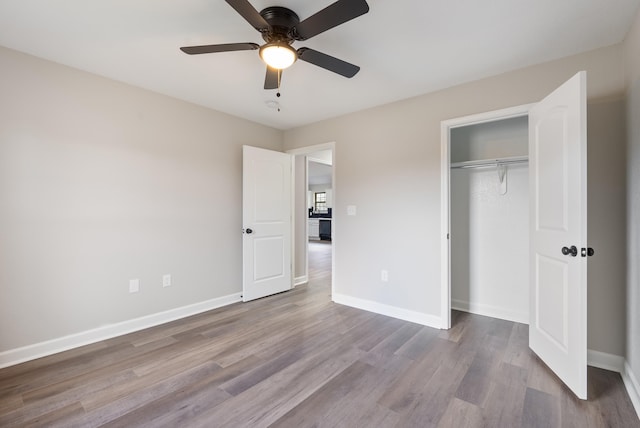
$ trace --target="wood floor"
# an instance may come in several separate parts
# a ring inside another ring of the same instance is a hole
[[[527,348],[527,327],[521,324],[456,312],[452,330],[442,331],[334,304],[330,300],[330,244],[317,242],[310,246],[310,283],[292,291],[253,302],[237,304],[147,330],[0,370],[0,426],[129,427],[463,427],[634,427],[640,424],[618,374],[589,368],[589,401],[578,401]]]

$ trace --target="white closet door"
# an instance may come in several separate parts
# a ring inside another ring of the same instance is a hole
[[[529,337],[530,347],[580,399],[587,399],[587,257],[582,257],[581,249],[587,245],[587,188],[586,87],[586,72],[580,72],[531,109],[529,118],[531,222],[530,314]]]

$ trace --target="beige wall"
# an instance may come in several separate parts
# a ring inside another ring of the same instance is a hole
[[[626,220],[625,121],[625,99],[614,99],[588,102],[588,245],[596,251],[595,256],[588,260],[588,347],[592,349],[622,356],[625,350],[626,312],[626,274],[626,258],[621,256],[621,249],[625,247],[626,237]]]
[[[634,24],[624,43],[625,51],[625,67],[627,87],[627,102],[626,106],[627,120],[627,210],[628,240],[626,248],[627,262],[627,341],[626,358],[637,379],[640,374],[640,10]]]
[[[283,135],[280,131],[15,52],[0,47],[0,237],[0,352],[231,294],[241,292],[241,160],[243,143],[281,151]],[[128,293],[128,279],[140,278],[142,288],[138,294]],[[172,274],[173,286],[162,289],[162,274]]]
[[[428,315],[440,317],[440,122],[444,120],[538,101],[581,69],[588,71],[589,129],[598,137],[590,138],[590,154],[611,151],[605,160],[589,159],[589,184],[602,179],[608,183],[601,187],[595,186],[589,194],[590,208],[606,201],[610,210],[607,214],[619,219],[624,217],[624,194],[607,195],[611,186],[625,183],[618,171],[624,170],[623,156],[624,138],[613,129],[623,123],[617,115],[624,92],[624,77],[622,67],[622,47],[618,45],[508,73],[395,103],[340,117],[285,132],[285,148],[289,149],[329,141],[336,141],[336,180],[340,198],[334,209],[334,216],[340,224],[340,239],[335,242],[335,288],[337,293]],[[624,352],[624,314],[619,314],[626,284],[615,270],[621,268],[621,262],[610,266],[595,260],[589,270],[594,277],[589,286],[589,293],[600,300],[589,299],[589,348],[620,355]],[[613,226],[613,233],[589,231],[603,248],[624,248],[624,225],[613,225],[598,212],[594,212],[594,225]],[[380,269],[389,270],[389,283],[380,283]],[[357,216],[346,216],[346,205],[357,205]]]

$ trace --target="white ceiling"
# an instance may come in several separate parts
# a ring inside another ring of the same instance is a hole
[[[320,163],[312,161],[308,161],[308,185],[318,185],[325,184],[331,187],[332,179],[332,166],[324,163]]]
[[[401,99],[407,98],[484,77],[617,43],[623,39],[640,4],[640,0],[369,0],[369,13],[303,42],[295,42],[293,47],[307,46],[360,66],[362,71],[353,78],[347,79],[300,60],[284,72],[280,99],[263,88],[265,70],[256,50],[189,56],[178,50],[180,46],[240,42],[263,43],[260,35],[223,0],[0,0],[0,45],[281,129],[286,129]],[[257,10],[276,5],[291,8],[303,19],[330,4],[334,0],[249,0]],[[269,107],[266,102],[278,100],[282,111]]]

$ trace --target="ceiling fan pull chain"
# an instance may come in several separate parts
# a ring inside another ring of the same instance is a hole
[[[279,69],[277,71],[277,89],[278,91],[276,95],[279,97],[281,96],[280,91],[281,79],[282,71],[283,70]]]
[[[280,69],[278,69],[277,75],[278,73],[277,84],[277,94],[276,94],[278,98],[282,95],[280,93],[280,89],[282,70]],[[280,112],[280,108],[278,103],[278,106],[277,111]]]

